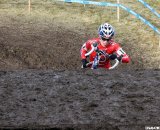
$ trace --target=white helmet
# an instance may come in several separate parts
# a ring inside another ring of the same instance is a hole
[[[114,28],[110,25],[111,24],[105,23],[103,24],[99,27],[98,32],[100,37],[105,39],[109,39],[114,36],[115,30],[114,32]]]

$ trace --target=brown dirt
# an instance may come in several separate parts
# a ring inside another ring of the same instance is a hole
[[[54,128],[54,130],[81,130],[140,130],[145,129],[145,126],[156,125],[156,126],[160,124],[160,109],[159,95],[160,87],[160,69],[154,69],[146,70],[143,66],[144,62],[140,64],[136,62],[137,58],[142,58],[137,55],[136,59],[132,58],[132,62],[128,65],[120,65],[119,69],[111,71],[105,71],[101,69],[95,70],[81,70],[79,52],[82,43],[89,38],[89,34],[86,33],[86,28],[78,28],[78,31],[74,30],[74,25],[65,26],[59,23],[39,23],[31,21],[21,22],[12,16],[8,16],[1,20],[0,31],[0,85],[0,128],[35,128],[39,129],[48,128]],[[124,48],[129,51],[131,48],[129,45]]]
[[[46,69],[50,68],[55,69],[75,69],[79,68],[80,64],[79,53],[80,48],[80,44],[82,44],[83,35],[80,35],[73,31],[62,27],[61,26],[56,24],[48,25],[47,26],[42,24],[38,25],[35,23],[20,24],[18,21],[13,21],[15,22],[11,25],[7,26],[1,26],[0,32],[1,38],[0,45],[1,53],[0,57],[1,59],[0,63],[1,65],[1,69],[5,68],[6,69],[20,69],[27,68]]]
[[[141,130],[145,129],[145,126],[158,126],[160,122],[160,109],[159,111],[160,104],[159,100],[160,96],[159,92],[160,80],[160,70],[141,70],[119,71],[115,70],[111,71],[95,70],[63,71],[57,71],[49,70],[45,71],[37,70],[24,70],[22,71],[0,71],[0,103],[1,101],[0,110],[0,124],[1,128],[29,128],[31,129],[54,128],[54,130],[122,130]]]

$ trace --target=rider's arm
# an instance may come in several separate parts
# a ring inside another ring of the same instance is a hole
[[[87,62],[88,64],[87,58],[85,54],[89,51],[87,50],[90,50],[91,46],[90,42],[86,42],[86,44],[85,42],[81,48],[80,52],[81,54],[82,68],[87,68]]]
[[[86,44],[85,42],[81,48],[80,53],[81,51],[81,59],[86,59],[86,56],[85,55],[88,51],[89,50],[91,49],[91,43],[90,42],[86,42]]]
[[[123,63],[129,63],[130,62],[130,58],[122,48],[118,45],[117,45],[116,49],[116,53],[119,60]]]

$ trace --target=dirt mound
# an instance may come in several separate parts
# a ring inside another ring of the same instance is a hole
[[[47,68],[56,69],[73,69],[79,68],[80,64],[80,58],[79,56],[80,48],[83,37],[75,32],[59,26],[60,25],[54,25],[46,26],[42,24],[38,26],[37,26],[35,22],[34,24],[30,24],[24,25],[26,24],[19,25],[19,22],[15,21],[14,25],[8,25],[11,27],[3,26],[0,29],[1,40],[0,38],[0,51],[1,49],[0,56],[1,60],[0,61],[0,68],[3,69],[21,69],[26,68],[49,69]]]
[[[0,94],[1,92],[0,100],[1,104],[0,109],[0,127],[29,128],[54,128],[57,130],[67,129],[78,130],[107,130],[105,129],[114,130],[141,130],[145,128],[145,126],[158,125],[160,122],[159,116],[160,112],[159,108],[160,104],[159,100],[160,72],[159,70],[145,70],[123,71],[109,71],[97,70],[93,71],[91,70],[83,71],[85,70],[77,71],[58,71],[48,70],[46,71],[30,70],[24,71],[0,71]]]

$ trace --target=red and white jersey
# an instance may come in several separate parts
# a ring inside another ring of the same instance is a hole
[[[110,40],[110,44],[106,44],[108,45],[106,46],[105,47],[101,45],[100,40],[100,38],[95,38],[90,40],[89,40],[85,43],[83,45],[81,49],[81,59],[86,59],[86,58],[85,54],[90,51],[92,47],[91,46],[92,44],[97,43],[98,45],[97,44],[98,49],[103,51],[108,54],[112,54],[115,53],[118,57],[122,55],[123,55],[122,59],[122,63],[128,63],[130,60],[129,56],[125,53],[118,43],[114,42],[114,40],[112,39]],[[99,67],[108,68],[110,67],[110,60],[106,58],[106,57],[102,55],[102,59],[101,57],[102,60],[100,60]],[[96,52],[94,51],[90,54],[89,58],[90,62],[93,61],[96,55]]]

